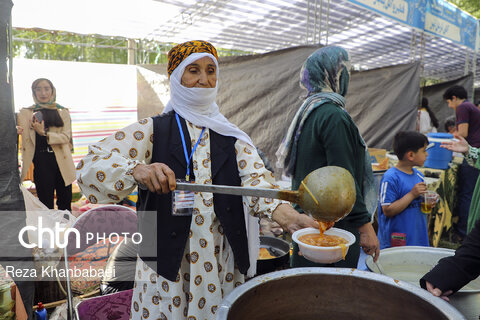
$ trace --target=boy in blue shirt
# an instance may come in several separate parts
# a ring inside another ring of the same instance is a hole
[[[412,131],[404,131],[396,134],[394,140],[393,149],[399,160],[396,166],[386,171],[381,181],[380,188],[378,212],[379,227],[378,232],[378,237],[380,244],[380,249],[387,248],[393,246],[429,246],[426,215],[422,213],[420,205],[422,200],[421,195],[427,191],[427,187],[423,179],[422,173],[413,167],[423,165],[428,155],[426,149],[428,145],[428,140],[426,136],[420,133]]]

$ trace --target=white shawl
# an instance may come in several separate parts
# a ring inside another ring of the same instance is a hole
[[[212,54],[206,53],[192,53],[175,68],[170,77],[170,99],[163,112],[164,114],[173,110],[182,117],[195,125],[208,128],[224,136],[231,136],[243,141],[255,147],[249,136],[229,121],[220,113],[219,108],[215,101],[217,95],[219,80],[219,69],[217,60]],[[217,82],[215,88],[188,88],[182,85],[181,81],[185,68],[189,65],[204,57],[209,57],[216,63]],[[245,219],[248,242],[248,247],[250,266],[247,273],[247,277],[253,277],[256,273],[256,263],[259,251],[259,223],[258,219],[250,215],[248,206],[244,206]],[[247,203],[245,198],[243,202]]]

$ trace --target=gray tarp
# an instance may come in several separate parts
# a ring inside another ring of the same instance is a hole
[[[453,109],[449,108],[446,101],[443,99],[443,95],[446,90],[450,87],[456,85],[462,86],[466,89],[468,93],[468,97],[472,97],[473,79],[473,75],[471,74],[466,75],[466,76],[453,80],[429,86],[423,88],[423,96],[429,100],[429,105],[432,110],[439,121],[439,125],[438,132],[445,132],[444,125],[446,119],[450,117],[455,117],[455,113]]]
[[[299,85],[299,75],[301,67],[306,58],[319,47],[313,46],[302,46],[258,55],[220,58],[220,85],[217,101],[221,111],[228,119],[250,135],[255,144],[262,150],[273,163],[276,161],[275,152],[306,92]],[[394,133],[400,130],[413,130],[415,126],[416,108],[419,92],[419,63],[384,68],[353,73],[347,98],[347,109],[355,120],[369,147],[390,148]],[[168,90],[165,65],[144,65],[138,67],[139,92],[139,115],[144,116],[154,115],[144,110],[152,110],[151,105],[143,98],[155,92],[164,97]],[[152,70],[158,74],[157,80],[151,77]],[[161,112],[160,107],[154,112]]]
[[[32,308],[34,296],[34,279],[25,276],[23,270],[32,270],[33,266],[31,249],[27,249],[20,244],[19,239],[20,230],[27,225],[23,197],[19,187],[20,181],[17,157],[17,137],[11,91],[11,85],[8,81],[7,54],[8,39],[6,31],[11,17],[11,10],[13,3],[9,0],[0,0],[0,126],[0,135],[2,139],[0,146],[0,258],[0,264],[7,270],[13,267],[13,278],[18,288],[30,319],[32,319]],[[19,276],[17,270],[21,271]]]
[[[417,111],[417,102],[419,98],[420,78],[420,63],[401,65],[353,73],[347,98],[347,109],[357,125],[369,147],[382,148],[391,150],[394,135],[399,131],[408,130],[415,130]]]

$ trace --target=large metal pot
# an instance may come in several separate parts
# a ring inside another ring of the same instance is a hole
[[[232,291],[223,301],[217,311],[217,320],[308,320],[331,319],[339,320],[362,319],[374,320],[378,319],[401,320],[407,319],[438,320],[446,319],[457,320],[465,319],[456,309],[443,300],[432,295],[424,290],[405,282],[369,272],[343,268],[296,268],[270,273],[254,278]]]

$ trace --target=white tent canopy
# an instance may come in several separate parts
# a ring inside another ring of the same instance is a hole
[[[457,44],[452,41],[424,33],[368,10],[354,5],[346,0],[163,0],[85,0],[80,2],[71,0],[13,0],[12,23],[15,28],[37,28],[66,31],[83,34],[97,34],[139,39],[150,39],[167,42],[181,42],[194,39],[206,39],[219,47],[236,49],[260,53],[299,45],[316,43],[341,45],[350,51],[354,65],[357,69],[370,69],[418,60],[424,61],[424,76],[445,80],[456,78],[475,69],[475,60],[480,61],[472,49]]]
[[[145,38],[154,29],[158,26],[159,22],[170,19],[179,13],[180,8],[172,5],[150,0],[85,0],[81,1],[63,0],[13,0],[14,5],[12,9],[12,26],[22,28],[38,28],[50,30],[59,30],[82,34],[97,34],[109,36],[117,36],[129,38]]]

